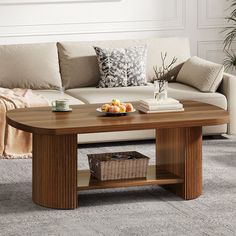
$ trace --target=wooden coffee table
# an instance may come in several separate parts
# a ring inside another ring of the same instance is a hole
[[[160,185],[186,200],[190,199],[194,199],[201,195],[202,191],[202,126],[225,124],[229,122],[229,117],[228,112],[218,107],[198,102],[188,101],[183,101],[185,111],[176,113],[142,114],[138,112],[133,113],[126,116],[116,117],[109,117],[99,114],[95,110],[101,104],[72,106],[73,111],[64,113],[59,112],[55,113],[51,112],[50,107],[40,108],[18,109],[7,112],[7,121],[11,126],[28,132],[33,133],[33,180],[33,189],[32,198],[35,203],[46,207],[62,209],[73,209],[77,207],[77,191],[96,189],[150,185]],[[107,181],[101,182],[91,177],[88,170],[77,171],[77,134],[118,131],[143,130],[146,129],[156,129],[156,166],[149,166],[147,179],[139,179],[115,181]]]

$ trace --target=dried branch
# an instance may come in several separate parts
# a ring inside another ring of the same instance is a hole
[[[153,81],[157,80],[159,81],[163,81],[161,80],[167,81],[168,79],[168,77],[166,76],[171,70],[173,65],[176,63],[177,59],[176,57],[173,57],[172,61],[167,65],[166,64],[167,53],[166,51],[164,55],[163,55],[162,51],[161,54],[162,66],[158,68],[159,67],[155,66],[153,67],[155,75],[155,78],[154,76]],[[171,78],[172,80],[172,77]]]

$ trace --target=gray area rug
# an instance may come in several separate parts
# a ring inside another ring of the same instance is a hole
[[[87,191],[79,194],[79,208],[75,210],[57,210],[47,209],[33,204],[31,200],[31,160],[0,160],[0,235],[79,235],[88,236],[107,235],[111,236],[160,235],[236,235],[236,138],[225,139],[204,140],[203,155],[203,177],[204,183],[202,196],[196,200],[184,201],[170,193],[157,186],[122,189]],[[81,147],[79,153],[79,168],[87,168],[87,153],[92,153],[131,150],[136,150],[151,157],[151,162],[154,163],[155,150],[153,141],[146,142],[114,144],[86,146]]]

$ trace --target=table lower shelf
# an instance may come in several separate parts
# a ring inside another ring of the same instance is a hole
[[[148,167],[147,178],[135,179],[122,180],[104,181],[100,181],[91,176],[89,170],[79,170],[77,175],[78,177],[77,184],[78,182],[77,189],[79,191],[85,190],[100,189],[112,188],[129,187],[139,186],[152,185],[159,185],[176,184],[183,183],[183,179],[182,179],[175,175],[166,171],[163,171],[158,168],[154,165]]]

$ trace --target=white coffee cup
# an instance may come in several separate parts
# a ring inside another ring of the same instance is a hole
[[[53,110],[60,111],[68,111],[70,109],[69,104],[69,103],[68,99],[59,99],[52,102],[52,104]]]

